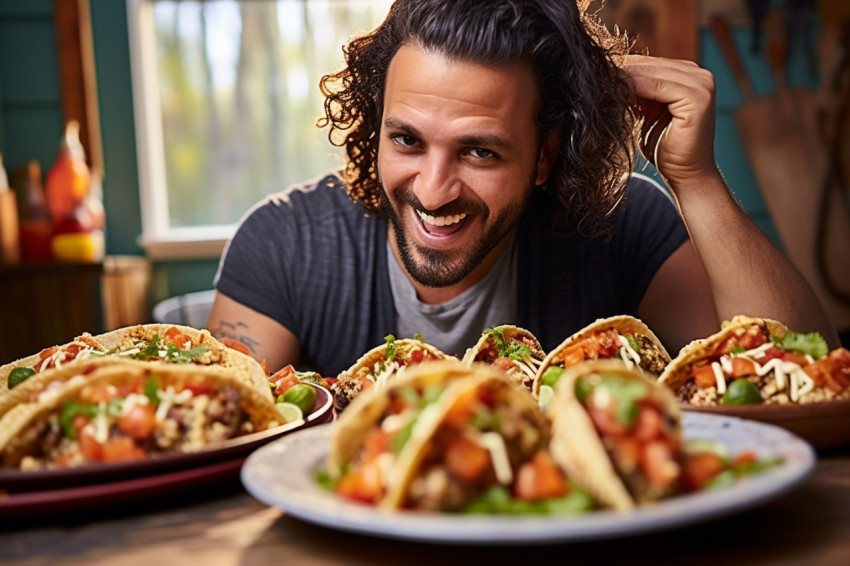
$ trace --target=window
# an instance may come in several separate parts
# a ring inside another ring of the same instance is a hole
[[[374,28],[384,17],[392,0],[128,0],[143,232],[140,242],[152,259],[183,257],[217,257],[244,212],[267,195],[342,165],[342,151],[328,143],[327,130],[314,126],[321,114],[323,100],[317,86],[321,75],[343,66],[342,46],[354,35]]]

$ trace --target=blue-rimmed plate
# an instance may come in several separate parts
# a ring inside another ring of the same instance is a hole
[[[760,458],[782,458],[782,464],[741,480],[729,488],[680,496],[642,507],[629,514],[605,510],[572,517],[545,516],[541,517],[471,516],[384,511],[344,500],[321,488],[316,481],[316,471],[324,465],[333,424],[325,425],[296,433],[270,443],[251,454],[241,469],[241,482],[255,498],[302,520],[331,528],[374,536],[430,542],[464,544],[530,544],[601,539],[671,529],[737,512],[764,503],[796,487],[812,472],[816,463],[816,453],[808,443],[784,429],[758,422],[711,414],[685,413],[683,417],[685,438],[719,441],[733,454],[752,450]]]

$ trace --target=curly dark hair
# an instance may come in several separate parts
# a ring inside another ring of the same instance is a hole
[[[332,144],[345,147],[346,163],[343,173],[349,195],[371,212],[380,212],[384,197],[376,167],[385,85],[390,62],[402,44],[413,44],[458,59],[496,66],[520,60],[530,62],[536,75],[541,101],[538,119],[539,145],[556,129],[560,135],[560,149],[546,184],[532,192],[531,213],[553,235],[607,235],[610,216],[624,197],[627,175],[634,165],[636,130],[640,127],[632,110],[633,98],[631,85],[615,62],[631,46],[624,35],[610,33],[589,8],[590,0],[397,0],[380,26],[369,34],[352,39],[343,49],[347,67],[320,79],[325,115],[317,122],[320,127],[329,126],[328,137]]]

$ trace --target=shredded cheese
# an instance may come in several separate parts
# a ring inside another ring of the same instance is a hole
[[[169,385],[165,390],[158,389],[157,392],[160,402],[155,415],[157,420],[161,421],[165,420],[168,412],[173,405],[178,405],[183,404],[192,398],[192,392],[189,390],[184,390],[179,393],[175,393],[173,387]]]
[[[618,335],[617,339],[621,347],[618,351],[618,353],[625,363],[631,367],[630,360],[635,365],[639,365],[641,360],[638,352],[633,349],[627,338],[622,335]],[[629,359],[626,358],[627,355]]]
[[[722,370],[721,365],[717,362],[712,362],[711,366],[716,380],[717,390],[720,395],[724,394],[726,390],[726,384],[725,377]]]
[[[495,432],[487,432],[480,435],[475,439],[479,445],[488,450],[496,477],[497,481],[503,485],[510,485],[513,480],[513,473],[504,440],[501,435]]]

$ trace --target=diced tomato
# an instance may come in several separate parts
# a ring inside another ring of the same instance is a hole
[[[96,404],[103,402],[107,402],[113,398],[115,394],[115,390],[110,390],[110,385],[102,381],[100,382],[91,383],[86,384],[80,392],[80,400],[85,403]]]
[[[60,350],[58,346],[52,346],[41,351],[39,355],[39,361],[34,365],[34,369],[40,372],[51,367],[52,363],[45,363],[45,359],[46,360]]]
[[[490,455],[488,450],[463,435],[458,435],[449,445],[445,454],[445,465],[450,474],[469,482],[474,482],[479,479],[490,466]]]
[[[163,342],[166,344],[171,344],[182,350],[186,350],[191,349],[194,345],[193,341],[190,336],[185,334],[177,328],[172,326],[164,333]]]
[[[763,365],[770,361],[774,359],[783,359],[786,351],[780,348],[776,347],[771,347],[764,352],[758,359],[759,363]]]
[[[591,404],[587,409],[589,417],[598,431],[603,435],[615,437],[625,436],[629,431],[625,424],[620,422],[613,413],[613,406],[600,407]]]
[[[837,348],[828,354],[828,359],[834,363],[838,369],[850,369],[850,350],[842,347],[841,348]]]
[[[408,359],[408,365],[412,365],[423,362],[424,357],[424,353],[422,349],[417,349],[410,352]]]
[[[513,489],[514,496],[518,499],[526,501],[533,501],[564,496],[569,493],[569,486],[563,473],[546,450],[540,450],[533,456],[531,460],[522,465],[518,471]]]
[[[750,350],[758,347],[766,343],[767,339],[763,331],[760,327],[753,325],[743,334],[739,338],[739,345],[746,350]]]
[[[614,460],[626,468],[630,469],[638,466],[641,455],[641,442],[634,436],[624,436],[616,438],[616,442],[610,442],[609,444]]]
[[[118,420],[117,425],[122,432],[132,438],[138,440],[143,440],[149,438],[156,426],[155,410],[153,406],[139,404],[132,407],[128,412],[121,415]]]
[[[499,357],[494,360],[492,365],[497,368],[505,372],[510,371],[514,366],[513,360],[507,357]]]
[[[263,359],[260,363],[261,363],[261,367],[262,367],[265,374],[268,375],[269,373],[269,369],[268,365],[267,360]]]
[[[782,360],[788,362],[793,363],[801,367],[805,367],[809,362],[805,355],[796,352],[784,350],[782,357]]]
[[[565,368],[585,360],[585,352],[580,343],[564,350],[561,354],[563,357],[563,361]]]
[[[63,348],[64,356],[63,364],[74,360],[79,354],[83,350],[84,346],[76,343],[72,343]]]
[[[650,405],[643,405],[640,409],[635,429],[635,435],[641,442],[647,442],[663,436],[663,422],[661,414],[657,407]]]
[[[146,458],[146,454],[144,450],[136,445],[130,437],[122,436],[108,440],[103,446],[102,456],[103,462],[118,462],[142,460]]]
[[[329,389],[338,381],[338,378],[334,377],[324,377],[323,380],[324,378],[325,387]]]
[[[90,417],[81,414],[77,414],[72,418],[71,423],[72,426],[76,432],[78,438],[80,437],[82,429],[91,421]]]
[[[732,371],[730,377],[736,378],[740,378],[755,375],[756,371],[754,362],[746,358],[735,356],[731,358],[731,365]]]
[[[706,388],[714,386],[717,384],[715,375],[711,364],[707,364],[705,365],[693,367],[691,374],[698,387],[702,388]]]
[[[300,382],[296,374],[293,366],[290,364],[281,369],[269,378],[269,381],[276,384],[275,395],[280,395],[286,392],[290,388]]]
[[[103,347],[95,341],[91,336],[86,335],[82,335],[78,337],[77,336],[76,340],[92,348],[99,349]]]
[[[84,430],[81,430],[78,435],[81,454],[88,461],[103,461],[103,447],[91,434]]]
[[[444,417],[444,422],[446,426],[451,426],[458,427],[468,422],[474,414],[478,401],[478,397],[475,391],[468,389],[456,398],[454,402]]]
[[[710,452],[698,452],[686,455],[683,462],[682,479],[683,488],[687,491],[694,491],[703,489],[709,481],[725,470],[725,465],[722,459],[717,454]]]
[[[390,434],[379,428],[375,428],[370,431],[364,442],[364,450],[367,459],[372,458],[389,451],[389,446]]]
[[[730,353],[735,347],[739,345],[738,336],[733,334],[725,339],[718,347],[715,352],[715,355],[720,356],[726,355]]]
[[[733,459],[732,463],[737,466],[755,463],[758,459],[757,455],[753,451],[746,451],[739,454]]]
[[[218,338],[218,340],[227,347],[233,349],[242,353],[249,356],[253,356],[252,352],[248,346],[242,342],[237,340],[225,337]]]
[[[663,440],[654,440],[642,446],[640,461],[641,468],[650,482],[662,488],[666,488],[674,484],[680,478],[681,468],[674,458],[673,451],[670,445]]]
[[[362,465],[357,466],[342,477],[335,487],[336,492],[343,497],[371,504],[377,503],[383,493],[381,469],[376,458],[365,460]]]
[[[202,383],[185,383],[180,391],[187,390],[192,392],[193,396],[199,396],[204,395],[211,396],[215,391],[214,387],[210,384]]]
[[[594,337],[597,342],[596,353],[596,357],[601,358],[611,358],[617,355],[620,345],[618,339],[619,332],[615,329],[612,328],[607,330],[600,332]]]

